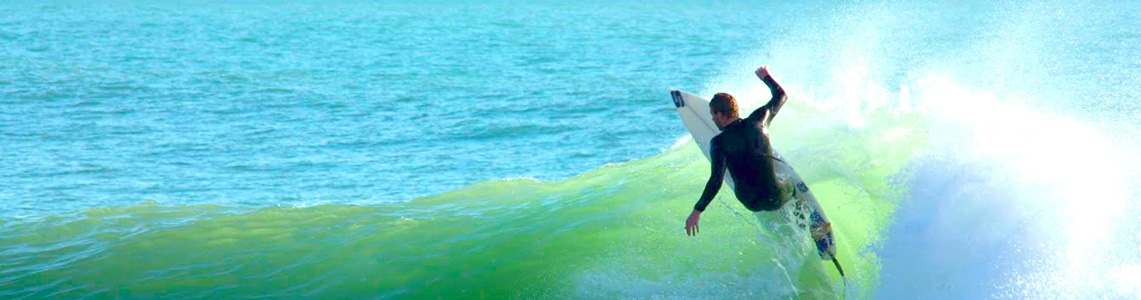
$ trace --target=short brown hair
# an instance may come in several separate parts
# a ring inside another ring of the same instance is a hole
[[[732,117],[738,117],[738,108],[735,100],[733,96],[727,93],[717,93],[710,102],[710,107],[713,112],[719,112],[725,115]]]

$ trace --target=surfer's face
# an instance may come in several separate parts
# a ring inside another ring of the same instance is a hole
[[[719,129],[723,129],[726,126],[731,122],[731,118],[728,117],[724,114],[720,112],[715,111],[711,108],[712,121],[716,124]]]

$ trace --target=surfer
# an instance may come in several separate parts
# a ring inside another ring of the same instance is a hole
[[[724,180],[724,173],[727,168],[734,183],[734,192],[739,201],[765,223],[787,243],[796,239],[790,233],[797,229],[808,229],[820,258],[833,261],[841,277],[845,274],[835,255],[834,239],[831,226],[805,184],[795,174],[775,153],[771,146],[768,131],[769,125],[787,99],[785,92],[769,73],[765,65],[755,71],[756,76],[769,87],[772,99],[742,120],[738,115],[738,107],[733,96],[726,93],[717,93],[709,103],[709,110],[712,120],[720,132],[709,141],[708,154],[712,167],[711,174],[702,194],[686,222],[687,235],[694,236],[699,232],[698,224],[702,213],[718,192]],[[680,108],[683,102],[680,91],[674,91],[675,103]],[[793,208],[784,209],[786,203],[795,198],[796,202]],[[776,168],[778,161],[785,171],[778,177]]]
[[[782,196],[782,189],[791,190],[777,177],[774,169],[773,154],[768,135],[768,127],[787,98],[784,91],[769,73],[766,66],[762,66],[754,72],[770,89],[772,97],[768,103],[755,110],[745,119],[739,118],[737,105],[733,96],[727,93],[718,93],[711,100],[709,106],[713,121],[721,132],[711,140],[709,151],[711,159],[712,171],[702,194],[686,222],[687,235],[694,236],[699,232],[698,224],[701,214],[720,189],[727,168],[735,183],[735,195],[746,208],[754,212],[779,210],[791,197]]]

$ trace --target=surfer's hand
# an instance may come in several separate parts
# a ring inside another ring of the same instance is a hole
[[[757,69],[756,69],[755,73],[759,79],[763,79],[770,75],[768,70],[767,69],[767,64],[766,66],[762,66]]]
[[[702,212],[698,210],[694,210],[686,220],[686,225],[687,235],[691,236],[695,236],[699,231],[698,223]]]

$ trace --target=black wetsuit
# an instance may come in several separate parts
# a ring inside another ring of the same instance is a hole
[[[716,195],[722,184],[726,166],[735,183],[735,195],[746,208],[752,211],[770,211],[778,209],[784,204],[777,185],[771,146],[765,129],[774,117],[787,98],[783,90],[769,75],[763,80],[772,92],[772,99],[765,105],[752,112],[747,118],[737,120],[723,128],[721,133],[712,139],[710,151],[712,168],[712,173],[699,200],[693,208],[702,212]]]

